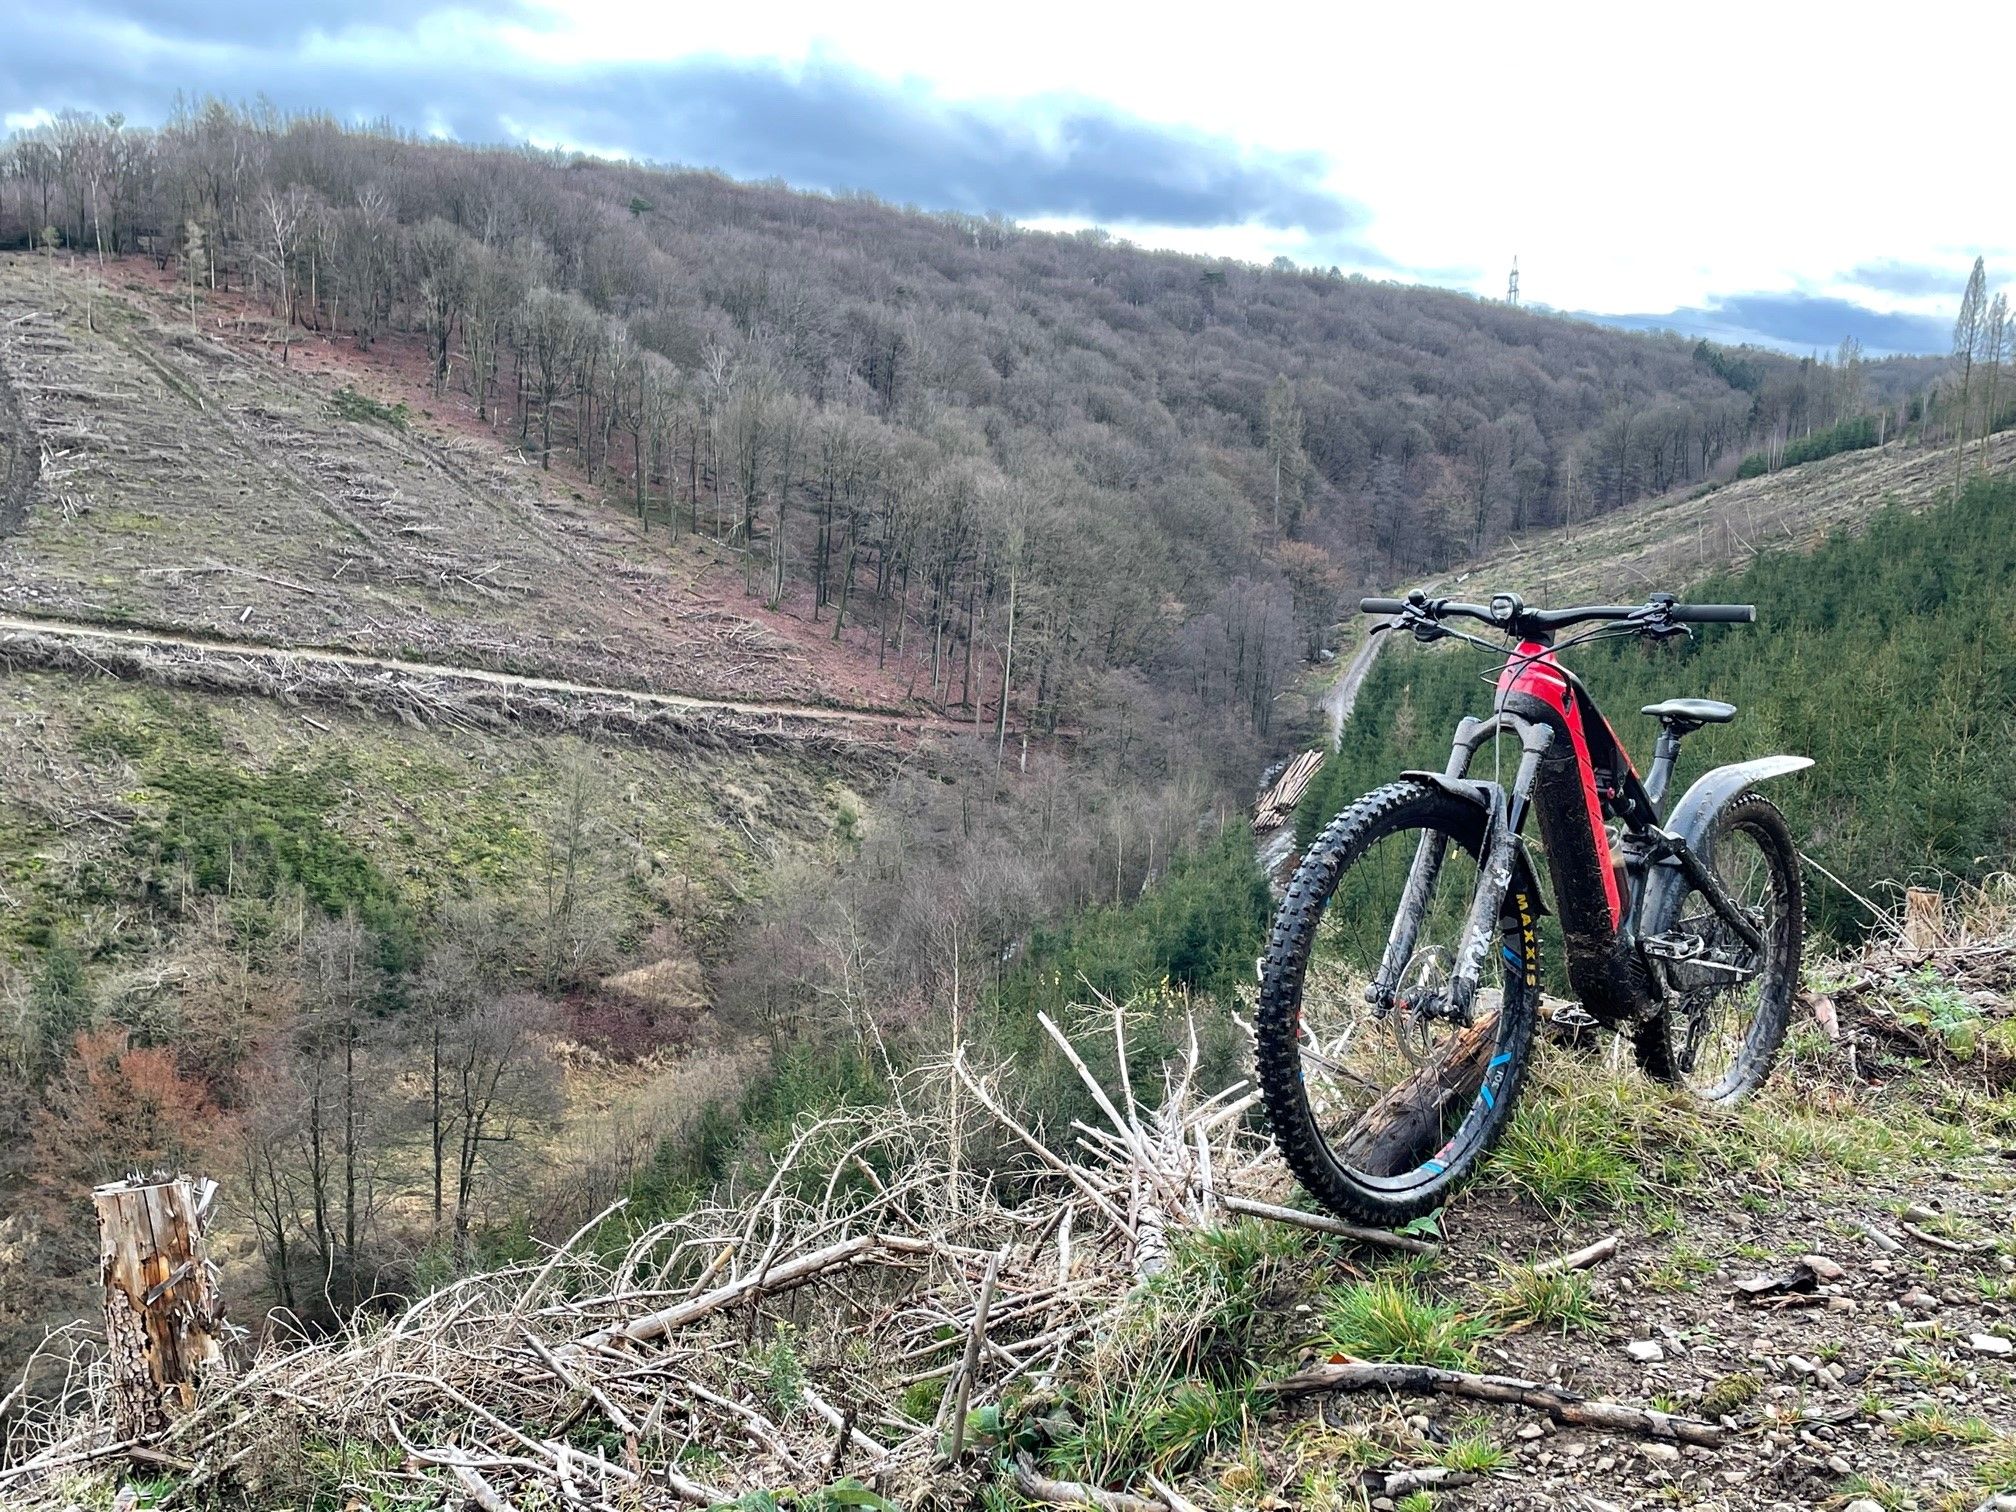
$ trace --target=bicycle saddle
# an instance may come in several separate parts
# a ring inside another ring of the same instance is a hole
[[[1663,721],[1682,721],[1697,724],[1730,722],[1738,711],[1734,705],[1715,700],[1694,698],[1677,698],[1644,706],[1640,713]]]

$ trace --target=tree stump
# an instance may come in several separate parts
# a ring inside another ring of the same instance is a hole
[[[214,1269],[204,1252],[202,1216],[214,1184],[181,1176],[135,1177],[95,1189],[92,1196],[99,1224],[107,1342],[110,1357],[115,1431],[121,1439],[146,1440],[157,1436],[195,1404],[198,1387],[205,1375],[224,1368],[227,1327]]]
[[[1930,952],[1946,942],[1945,915],[1942,895],[1935,889],[1913,887],[1906,890],[1902,938],[1905,948],[1915,952]]]
[[[1370,1174],[1393,1175],[1413,1169],[1430,1157],[1447,1138],[1450,1112],[1466,1112],[1481,1086],[1497,1036],[1498,1013],[1493,1010],[1446,1042],[1440,1055],[1386,1092],[1362,1114],[1343,1138],[1338,1157],[1351,1167]]]

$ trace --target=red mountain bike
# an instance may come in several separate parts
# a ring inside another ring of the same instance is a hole
[[[1536,917],[1546,910],[1524,826],[1536,811],[1576,1006],[1556,1010],[1556,1021],[1629,1034],[1643,1070],[1717,1103],[1737,1099],[1764,1081],[1784,1034],[1800,961],[1803,915],[1797,853],[1782,813],[1752,785],[1812,764],[1806,757],[1773,756],[1720,767],[1699,778],[1662,819],[1661,804],[1685,734],[1735,717],[1730,704],[1682,697],[1644,708],[1661,725],[1649,774],[1643,780],[1586,690],[1557,653],[1598,637],[1688,637],[1691,624],[1752,622],[1752,605],[1685,605],[1659,594],[1643,605],[1534,610],[1512,593],[1475,605],[1413,593],[1407,600],[1365,598],[1363,612],[1395,616],[1376,630],[1407,629],[1422,644],[1457,638],[1501,657],[1493,714],[1460,722],[1445,771],[1409,771],[1340,812],[1304,856],[1271,928],[1256,1021],[1258,1081],[1277,1145],[1304,1188],[1328,1209],[1363,1222],[1399,1223],[1433,1209],[1488,1151],[1506,1126],[1524,1080],[1542,997]],[[1511,785],[1472,775],[1473,757],[1502,740],[1519,751]],[[1450,620],[1479,621],[1514,641],[1513,649],[1452,627]],[[1595,625],[1556,647],[1558,631]]]

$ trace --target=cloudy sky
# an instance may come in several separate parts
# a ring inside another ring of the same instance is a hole
[[[1293,6],[1028,4],[1005,7],[662,4],[622,0],[328,0],[0,0],[0,125],[19,128],[68,105],[159,123],[179,91],[319,110],[475,141],[521,140],[694,165],[825,189],[859,188],[929,208],[996,210],[1038,228],[1101,225],[1149,246],[1325,266],[1500,295],[1515,254],[1527,302],[1809,352],[1856,333],[1871,351],[1944,351],[1970,261],[1985,254],[1993,283],[2016,274],[2016,201],[1974,158],[1989,138],[1999,6],[1888,13],[1883,21],[1805,18],[1789,5],[1587,6]]]

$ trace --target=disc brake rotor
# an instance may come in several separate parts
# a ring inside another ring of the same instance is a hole
[[[1396,1046],[1411,1064],[1422,1065],[1435,1058],[1438,1042],[1436,1025],[1449,1023],[1443,1011],[1453,962],[1449,951],[1437,945],[1419,949],[1403,969],[1395,994],[1394,1012],[1390,1015]]]

